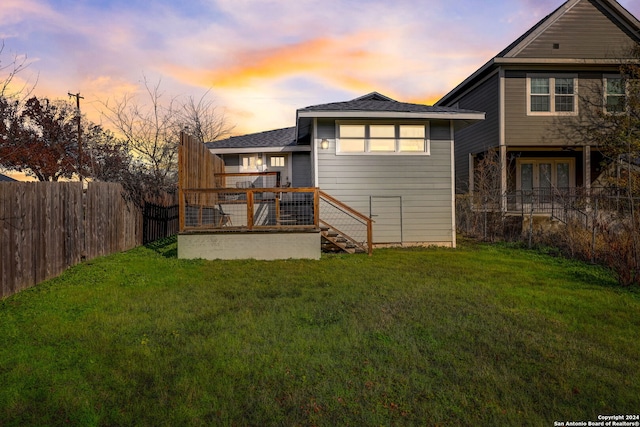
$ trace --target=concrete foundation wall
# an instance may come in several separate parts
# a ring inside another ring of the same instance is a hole
[[[244,232],[240,233],[226,233],[178,234],[178,258],[185,259],[194,259],[198,258],[210,260],[219,259],[255,259],[264,260],[287,259],[320,259],[321,251],[321,236],[319,232]]]

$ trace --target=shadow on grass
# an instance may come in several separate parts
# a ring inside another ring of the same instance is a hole
[[[166,258],[177,258],[177,234],[163,239],[158,240],[154,242],[146,244],[145,247],[154,251]]]

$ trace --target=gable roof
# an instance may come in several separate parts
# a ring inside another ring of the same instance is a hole
[[[597,26],[593,26],[593,22],[586,22],[597,13],[599,19],[606,18],[610,21],[607,33],[609,35],[615,32],[625,39],[629,39],[640,42],[640,22],[615,0],[568,0],[553,12],[544,18],[519,38],[498,54],[496,58],[514,58],[525,54],[528,48],[534,45],[539,41],[549,37],[544,34],[548,31],[553,32],[553,26],[564,21],[576,21],[581,34],[590,33],[595,37],[599,37]],[[596,39],[590,41],[595,42],[612,42],[604,37],[601,41]],[[558,35],[554,33],[551,37],[555,41]],[[584,12],[588,10],[592,11],[590,16]],[[609,52],[618,54],[621,52]],[[588,7],[587,2],[592,8]],[[619,37],[618,41],[623,40]]]
[[[316,105],[307,107],[297,110],[297,126],[232,137],[223,140],[205,143],[207,147],[213,154],[222,154],[253,153],[257,150],[264,152],[279,152],[310,151],[311,136],[310,132],[313,119],[320,117],[343,118],[386,118],[455,119],[457,128],[465,126],[475,121],[484,119],[485,113],[446,107],[435,107],[419,104],[399,102],[377,92],[372,92],[366,95],[347,101]]]
[[[609,28],[631,41],[640,43],[640,21],[631,14],[615,0],[568,0],[515,40],[456,87],[436,102],[437,106],[446,105],[452,102],[461,91],[503,64],[570,64],[574,63],[587,64],[601,64],[614,65],[620,62],[620,58],[615,58],[611,51],[609,56],[597,58],[593,57],[588,58],[580,57],[575,49],[567,49],[565,56],[559,55],[562,51],[554,51],[555,55],[546,55],[540,54],[540,47],[534,48],[538,43],[548,42],[550,38],[558,36],[552,27],[556,24],[560,25],[563,20],[573,20],[574,29],[588,34],[594,31],[587,22],[580,22],[577,10],[584,7],[588,4],[592,6],[593,14],[600,13],[599,17],[605,17],[610,21]],[[620,49],[621,46],[611,46],[611,48]]]
[[[266,152],[299,151],[296,141],[296,127],[289,127],[287,128],[278,129],[233,137],[213,142],[209,142],[205,144],[212,152],[222,154],[226,152],[238,153],[247,152],[255,152],[255,148],[260,148],[261,151]]]
[[[353,101],[362,101],[366,100],[381,101],[394,101],[393,99],[384,95],[379,93],[375,91],[370,93],[354,99]]]
[[[330,103],[311,106],[297,110],[298,118],[307,117],[334,117],[367,118],[390,117],[418,118],[467,119],[480,119],[479,115],[485,114],[480,112],[447,107],[437,107],[419,104],[400,102],[375,92],[347,101]]]

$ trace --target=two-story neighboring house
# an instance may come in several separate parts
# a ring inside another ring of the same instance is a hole
[[[571,135],[570,128],[590,105],[585,99],[601,100],[602,108],[614,112],[620,108],[625,89],[620,76],[620,65],[634,44],[640,43],[640,22],[614,0],[568,0],[470,76],[435,104],[437,106],[456,107],[486,112],[486,120],[456,133],[456,184],[459,194],[474,190],[474,173],[479,159],[489,152],[497,153],[501,169],[499,186],[502,194],[519,194],[580,187],[589,188],[601,172],[604,158],[597,148]]]

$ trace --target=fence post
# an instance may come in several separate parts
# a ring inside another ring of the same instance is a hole
[[[532,247],[533,224],[533,220],[534,206],[532,202],[531,207],[530,216],[529,233],[528,246],[530,250]]]
[[[591,256],[591,263],[595,263],[596,240],[596,233],[597,221],[596,221],[598,210],[598,198],[596,198],[595,203],[595,209],[593,210],[592,225],[592,235]]]
[[[487,196],[484,196],[483,201],[483,221],[484,219],[483,228],[483,236],[486,241],[487,237]]]

